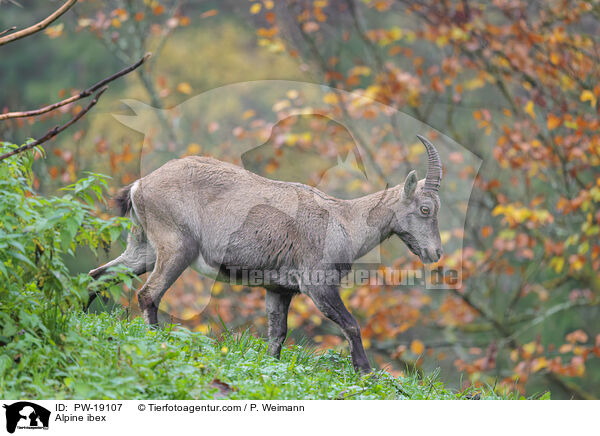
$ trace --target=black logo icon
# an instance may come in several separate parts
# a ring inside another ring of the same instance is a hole
[[[20,429],[48,429],[50,414],[51,412],[43,407],[31,402],[21,401],[8,405],[2,405],[6,410],[6,428],[9,433],[13,433],[17,427]]]

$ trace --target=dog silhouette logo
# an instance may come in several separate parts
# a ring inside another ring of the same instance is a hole
[[[17,428],[22,429],[48,429],[50,416],[51,412],[43,407],[31,402],[21,401],[8,405],[4,405],[6,416],[6,428],[9,433],[14,433]]]

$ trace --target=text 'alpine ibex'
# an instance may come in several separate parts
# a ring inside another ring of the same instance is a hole
[[[206,157],[188,157],[171,161],[123,189],[116,198],[123,216],[129,212],[134,223],[125,252],[112,261],[89,272],[92,277],[100,277],[110,266],[125,265],[137,275],[152,271],[147,280],[138,293],[138,300],[145,319],[150,325],[158,322],[158,306],[163,295],[186,268],[192,264],[202,273],[223,281],[235,282],[248,272],[261,272],[266,293],[266,305],[270,354],[278,358],[287,333],[287,315],[292,296],[298,292],[308,295],[324,315],[339,325],[349,342],[354,367],[363,372],[372,371],[361,341],[360,326],[343,304],[337,286],[355,261],[393,234],[398,235],[413,253],[425,263],[437,262],[443,254],[437,219],[440,203],[438,192],[442,177],[442,166],[438,152],[426,138],[419,136],[429,156],[426,178],[418,181],[415,171],[411,171],[403,184],[372,194],[349,200],[334,198],[310,186],[264,178],[237,166]]]

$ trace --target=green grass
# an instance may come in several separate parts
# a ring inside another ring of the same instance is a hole
[[[246,332],[226,334],[220,341],[175,325],[156,330],[146,327],[140,318],[129,321],[109,313],[87,314],[74,312],[68,319],[68,327],[57,344],[25,331],[11,342],[0,347],[0,398],[67,399],[210,399],[218,398],[239,399],[463,399],[475,394],[473,390],[459,393],[446,389],[435,375],[420,379],[416,374],[396,379],[382,370],[367,376],[360,376],[354,372],[349,357],[335,350],[320,354],[304,347],[294,345],[284,348],[280,361],[268,356],[266,342]],[[491,389],[477,389],[482,399],[506,398],[498,395]]]

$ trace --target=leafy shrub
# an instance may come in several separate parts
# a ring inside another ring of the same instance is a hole
[[[36,154],[43,153],[41,147],[18,155],[0,162],[0,300],[0,344],[5,344],[25,333],[55,342],[59,342],[73,308],[79,308],[87,298],[88,290],[107,285],[106,281],[93,283],[86,274],[72,275],[65,264],[66,256],[73,256],[78,245],[84,245],[96,252],[98,248],[109,247],[129,225],[125,218],[100,219],[95,213],[97,203],[104,202],[104,193],[107,188],[106,176],[93,173],[73,184],[64,188],[65,194],[60,197],[43,198],[32,189],[33,178],[32,167]],[[13,148],[14,144],[0,143],[1,153]],[[121,272],[118,277],[123,280],[126,276]]]

